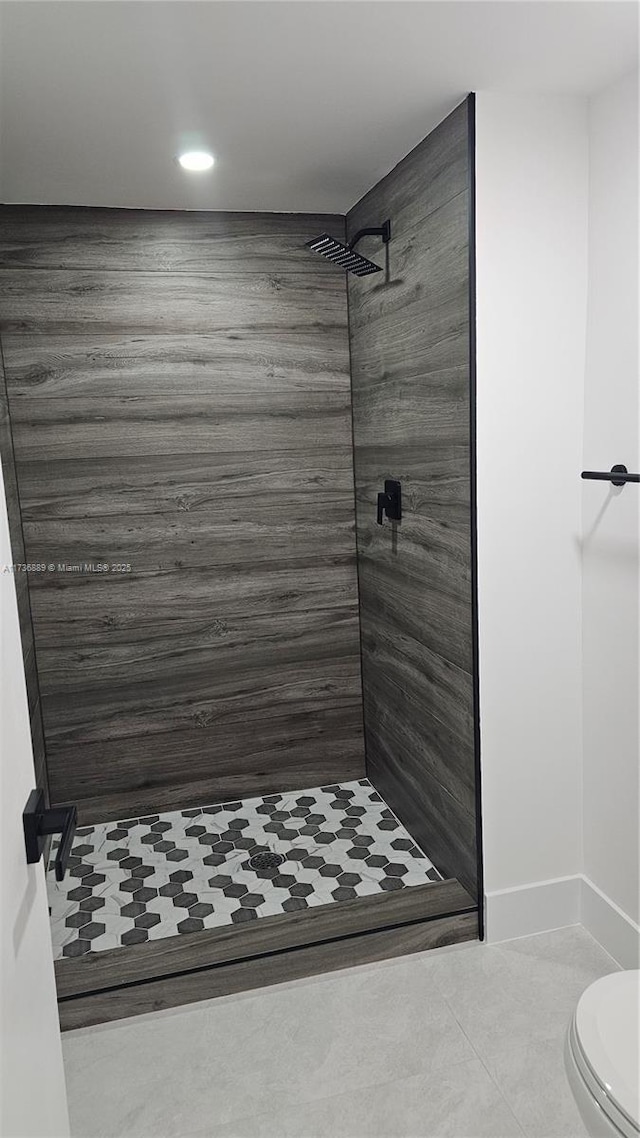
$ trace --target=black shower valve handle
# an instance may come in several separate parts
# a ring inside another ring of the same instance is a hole
[[[379,492],[377,496],[377,524],[382,525],[384,514],[390,521],[400,521],[402,516],[401,491],[401,484],[398,480],[390,479],[386,479],[384,485],[384,491]]]
[[[388,505],[388,495],[382,491],[377,494],[377,525],[383,525],[383,515]]]

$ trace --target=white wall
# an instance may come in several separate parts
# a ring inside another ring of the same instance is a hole
[[[638,548],[640,533],[640,485],[617,490],[602,483],[582,483],[583,528],[584,816],[584,874],[633,921],[640,922],[639,783],[640,756],[638,710],[640,687],[639,651],[640,583]],[[589,175],[589,270],[583,459],[585,468],[607,470],[615,463],[625,463],[630,470],[640,471],[638,343],[638,78],[636,71],[591,99],[589,109],[590,170]]]
[[[620,490],[578,479],[582,468],[608,469],[615,461],[640,470],[640,389],[638,377],[638,72],[590,98],[481,94],[477,95],[477,315],[478,531],[481,729],[488,939],[519,935],[581,920],[625,967],[638,966],[640,901],[640,722],[640,574],[639,569],[640,499],[636,485]]]
[[[571,96],[508,95],[481,92],[477,96],[477,437],[480,684],[485,882],[489,939],[533,931],[548,900],[547,880],[574,876],[581,871],[581,643],[580,542],[582,438],[587,262],[587,196],[588,150],[586,100]],[[502,922],[503,905],[512,905],[507,890],[535,885],[514,923]],[[560,925],[564,912],[577,911],[577,891],[561,883],[554,897]]]
[[[14,582],[12,575],[1,571],[11,560],[4,488],[0,471],[0,622],[1,646],[0,693],[0,757],[2,780],[0,804],[1,856],[1,998],[2,1048],[0,1065],[2,1112],[0,1131],[4,1138],[61,1138],[69,1133],[43,863],[27,866],[22,828],[22,810],[35,781]]]

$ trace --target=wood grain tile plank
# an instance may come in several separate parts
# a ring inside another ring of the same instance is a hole
[[[1,463],[12,557],[17,564],[25,562],[25,555],[21,521],[20,504],[12,430],[7,392],[5,384],[5,375],[0,356],[0,459]]]
[[[336,288],[336,275],[325,273],[323,266],[310,268],[303,274],[282,273],[245,275],[241,273],[211,274],[125,272],[88,270],[0,269],[0,332],[63,333],[93,336],[97,333],[126,334],[224,332],[228,335],[241,335],[248,329],[270,332],[307,329],[320,325],[342,326],[345,318],[344,291]]]
[[[304,612],[352,606],[355,612],[356,569],[353,556],[338,558],[329,551],[323,556],[294,561],[283,568],[279,562],[262,562],[258,571],[247,563],[233,566],[144,574],[41,574],[32,579],[31,598],[37,648],[134,643],[143,646],[159,637],[177,635],[197,636],[219,628],[218,622],[270,614],[275,628],[283,612]]]
[[[25,522],[48,521],[55,519],[125,517],[138,514],[199,515],[217,507],[221,501],[228,503],[241,499],[274,501],[276,496],[288,505],[298,495],[313,507],[312,495],[334,495],[335,504],[348,500],[353,503],[353,459],[347,446],[335,446],[279,451],[266,450],[164,455],[128,456],[125,463],[121,457],[27,461],[18,465],[21,494],[22,515]]]
[[[30,715],[30,727],[33,751],[33,758],[35,777],[34,785],[45,790],[46,801],[49,802],[49,785],[48,768],[40,699],[38,698],[35,706]]]
[[[119,398],[52,400],[30,397],[11,403],[16,459],[19,464],[68,458],[119,457],[123,459],[144,455],[209,453],[226,451],[236,453],[242,444],[248,451],[270,449],[276,454],[286,449],[299,449],[301,442],[309,448],[322,448],[340,443],[345,447],[350,436],[350,411],[345,394],[295,394],[231,395],[210,399],[193,397],[187,400],[161,398],[123,397]]]
[[[28,332],[4,332],[3,343],[8,385],[13,400],[35,395],[64,400],[74,397],[126,396],[135,393],[146,398],[188,396],[309,391],[349,391],[349,362],[346,336],[337,335],[335,325],[313,324],[306,328],[290,328],[284,336],[281,330],[248,327],[241,332],[135,335],[95,335],[53,334],[46,337]]]
[[[414,378],[406,375],[380,374],[377,382],[369,382],[365,388],[354,389],[354,436],[358,462],[360,447],[397,447],[402,455],[406,448],[415,448],[418,444],[433,440],[442,448],[445,443],[456,450],[450,452],[452,459],[466,461],[467,472],[469,465],[469,378],[467,365],[431,373],[422,373]]]
[[[434,778],[438,778],[466,809],[473,811],[475,800],[475,782],[473,764],[468,761],[473,739],[473,697],[471,676],[399,630],[395,624],[363,617],[362,636],[366,684],[376,698],[383,697],[387,686],[396,701],[398,728],[410,742],[416,755],[420,753]]]
[[[257,730],[262,719],[287,706],[294,713],[357,698],[360,689],[359,658],[355,656],[329,658],[320,662],[294,656],[277,665],[266,660],[261,669],[243,670],[239,665],[220,676],[219,669],[208,672],[188,672],[184,666],[176,668],[174,680],[162,684],[155,680],[151,669],[147,680],[130,685],[125,674],[117,677],[107,686],[78,688],[72,692],[42,693],[43,718],[48,742],[61,741],[89,742],[159,733],[215,723],[229,717],[242,722],[251,715]],[[283,648],[281,656],[293,655]],[[176,754],[176,770],[181,762]]]
[[[0,211],[0,323],[5,349],[28,553],[54,567],[30,579],[36,648],[45,693],[42,710],[57,801],[74,797],[97,819],[151,798],[154,808],[170,809],[196,795],[292,787],[364,774],[358,630],[347,313],[344,276],[303,248],[305,240],[326,228],[344,227],[344,220],[306,215],[155,214],[151,212],[18,207]],[[118,564],[132,565],[132,572],[111,571]]]
[[[425,503],[429,490],[427,482],[423,483],[422,503],[414,482],[408,493],[403,496],[403,517],[395,526],[379,526],[376,519],[377,495],[375,489],[388,477],[397,477],[396,464],[391,460],[388,465],[379,468],[377,477],[369,486],[361,485],[356,503],[361,554],[365,557],[379,557],[395,566],[401,574],[421,576],[426,560],[437,584],[442,579],[442,587],[452,589],[466,597],[469,577],[469,563],[468,554],[470,523],[469,503],[437,504]]]
[[[62,206],[45,207],[19,205],[0,208],[0,266],[26,269],[47,268],[71,270],[100,268],[111,271],[199,272],[264,274],[283,269],[308,273],[311,253],[304,247],[306,241],[327,230],[343,240],[344,216],[321,214],[291,214],[206,211],[181,212]],[[329,264],[316,258],[318,271],[336,272]]]
[[[359,687],[350,694],[341,693],[338,698],[322,697],[300,710],[287,703],[274,705],[253,715],[237,710],[208,722],[205,712],[190,725],[166,732],[105,739],[93,743],[49,742],[49,757],[53,799],[77,803],[82,824],[110,820],[282,792],[283,788],[291,791],[363,777],[362,707]],[[176,755],[180,760],[180,778],[176,778]]]
[[[442,782],[431,776],[427,764],[421,761],[422,749],[417,752],[413,738],[405,750],[405,740],[397,729],[398,719],[395,707],[387,700],[381,708],[379,703],[374,706],[371,695],[366,688],[364,695],[368,776],[385,799],[392,804],[396,814],[418,843],[429,849],[429,856],[441,873],[448,877],[455,865],[457,880],[475,897],[477,893],[477,867],[475,837],[475,813],[465,809]]]
[[[359,645],[354,634],[358,619],[356,607],[351,606],[283,612],[277,628],[270,613],[251,617],[243,614],[221,620],[212,615],[209,624],[199,633],[185,632],[179,627],[157,627],[156,635],[147,642],[104,643],[83,645],[79,640],[69,647],[40,648],[39,669],[42,693],[50,696],[108,688],[114,692],[119,685],[156,685],[164,691],[174,682],[178,669],[186,683],[196,685],[198,676],[205,675],[211,692],[231,686],[239,674],[260,672],[269,666],[275,676],[283,665],[296,660],[314,662],[321,671],[328,661],[356,658]]]
[[[413,304],[394,315],[380,317],[377,337],[373,337],[369,328],[361,333],[355,361],[352,354],[353,391],[357,393],[363,383],[388,377],[401,379],[405,375],[412,378],[419,374],[427,375],[468,366],[468,327],[467,296],[462,286],[455,297],[431,310],[427,316],[422,305]]]
[[[388,477],[395,477],[394,463],[382,467],[370,488],[362,487],[357,503],[357,512],[362,528],[361,550],[363,556],[378,554],[398,567],[400,554],[405,560],[401,570],[409,576],[420,575],[420,565],[428,560],[436,578],[442,577],[445,589],[454,588],[459,596],[467,597],[467,583],[469,579],[468,561],[469,507],[463,503],[430,507],[428,515],[410,505],[396,529],[389,527],[384,534],[374,529],[377,492],[373,489]],[[450,572],[454,574],[454,580],[447,577]]]
[[[466,604],[461,589],[455,589],[455,582],[431,586],[427,594],[424,588],[424,580],[415,575],[404,574],[400,578],[390,559],[373,561],[361,556],[359,563],[359,583],[361,604],[364,612],[380,612],[385,621],[395,624],[399,631],[416,638],[435,654],[441,656],[462,670],[471,672],[472,666],[472,651],[468,630],[471,618],[471,600],[470,585]],[[419,627],[416,628],[418,613],[420,617]],[[425,561],[425,579],[428,569]]]
[[[59,998],[143,979],[147,980],[189,969],[248,959],[268,953],[330,940],[337,937],[430,919],[474,908],[474,901],[457,881],[448,880],[331,904],[312,907],[292,913],[285,921],[281,915],[261,918],[246,925],[231,925],[204,930],[199,936],[185,934],[152,941],[136,946],[134,953],[113,949],[90,953],[80,958],[58,960],[55,964],[56,982]]]
[[[360,278],[363,286],[353,290],[350,299],[350,317],[365,325],[400,314],[404,309],[414,307],[423,313],[423,335],[427,337],[432,314],[450,305],[466,289],[468,276],[468,226],[469,192],[466,188],[425,217],[411,225],[392,225],[393,239],[385,249],[385,272]],[[375,260],[375,236],[362,239],[371,244],[371,255]]]
[[[48,782],[34,636],[30,599],[29,579],[30,575],[26,567],[26,555],[24,541],[19,487],[8,398],[2,354],[0,349],[0,456],[12,561],[11,565],[0,567],[0,571],[12,574],[14,578],[22,655],[26,689],[36,784],[43,789],[48,803]]]
[[[456,730],[455,718],[444,722],[435,715],[434,708],[441,710],[432,685],[415,683],[408,689],[402,686],[403,676],[391,679],[380,663],[369,658],[365,663],[363,673],[366,692],[366,728],[373,740],[372,751],[376,751],[376,735],[384,733],[387,749],[403,755],[403,769],[407,782],[419,785],[422,771],[429,780],[439,783],[455,801],[461,813],[473,817],[475,806],[475,787],[469,761],[472,756],[472,744],[462,728]],[[431,802],[425,807],[425,821],[420,831],[420,840],[426,841],[431,823],[427,821],[433,808]],[[469,697],[464,690],[458,721],[463,724],[469,713]],[[428,690],[429,703],[417,698],[420,685]],[[435,854],[427,842],[430,856],[435,860]],[[470,693],[472,682],[467,678]]]
[[[424,438],[413,444],[397,446],[392,443],[387,446],[378,446],[375,442],[370,446],[359,445],[357,449],[356,464],[358,502],[370,517],[375,517],[376,495],[381,472],[387,470],[402,481],[403,505],[407,511],[441,521],[449,521],[457,530],[470,522],[469,486],[470,464],[468,436],[455,443],[448,439],[430,437],[428,448],[424,444]]]
[[[348,282],[354,426],[357,542],[361,614],[367,771],[374,784],[441,869],[476,889],[475,786],[473,695],[470,464],[469,184],[467,103],[462,104],[347,215],[347,232],[391,218],[391,240],[385,254],[385,272]],[[388,477],[402,481],[404,518],[396,525],[376,525],[377,494]],[[375,259],[381,248],[373,237],[361,247]]]
[[[284,567],[289,560],[312,558],[318,550],[331,544],[337,556],[355,554],[353,503],[350,495],[316,493],[284,496],[279,493],[243,500],[239,503],[222,500],[209,506],[209,510],[130,515],[65,519],[63,533],[58,519],[25,523],[25,537],[30,559],[48,563],[129,563],[133,572],[160,571],[178,568],[232,566],[245,561],[254,563],[279,561]]]
[[[477,912],[447,917],[354,935],[346,943],[340,939],[272,954],[260,959],[236,962],[169,978],[162,978],[128,988],[115,988],[104,993],[91,993],[64,1000],[59,1005],[61,1029],[67,1030],[182,1005],[231,993],[289,981],[312,975],[476,939],[478,934]],[[132,953],[140,946],[131,946]]]

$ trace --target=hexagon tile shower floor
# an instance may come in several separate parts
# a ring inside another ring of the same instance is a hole
[[[66,879],[60,884],[49,871],[48,886],[54,957],[67,957],[258,918],[439,880],[440,874],[366,779],[354,782],[96,825],[78,829]],[[284,859],[280,865],[263,864],[276,859],[258,859],[253,869],[250,861],[259,853],[279,854]]]

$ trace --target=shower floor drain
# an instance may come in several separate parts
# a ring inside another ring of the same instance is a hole
[[[285,858],[279,854],[271,852],[262,852],[255,855],[250,859],[249,864],[250,868],[260,871],[274,869],[281,865]]]

